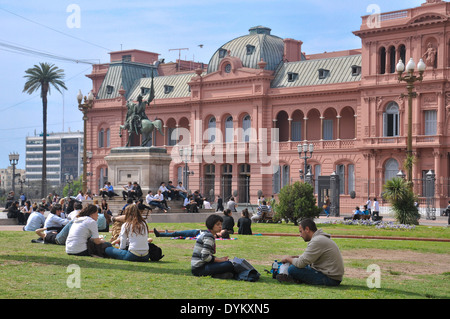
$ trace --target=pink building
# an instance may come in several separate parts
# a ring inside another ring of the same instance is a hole
[[[361,48],[321,54],[308,54],[301,51],[302,41],[292,39],[283,39],[272,34],[272,29],[261,26],[252,27],[248,33],[224,44],[214,53],[207,65],[185,61],[165,64],[156,53],[134,50],[111,52],[111,63],[95,65],[90,75],[96,100],[89,114],[86,146],[94,154],[87,170],[93,173],[87,185],[94,193],[107,178],[107,164],[104,158],[115,147],[126,146],[126,137],[119,138],[119,125],[123,124],[126,114],[126,100],[136,101],[139,94],[148,99],[153,71],[156,97],[146,111],[149,119],[159,118],[164,124],[164,136],[155,133],[154,145],[166,148],[173,158],[170,168],[170,180],[182,182],[184,165],[177,154],[180,145],[192,147],[193,155],[188,167],[195,175],[189,179],[189,188],[193,191],[198,189],[206,195],[227,197],[236,193],[238,202],[256,202],[259,190],[267,197],[278,192],[284,185],[300,179],[299,169],[304,170],[304,160],[299,158],[297,146],[306,142],[314,145],[314,151],[307,163],[315,181],[320,176],[335,173],[340,176],[341,212],[346,212],[364,203],[368,197],[381,197],[382,185],[401,170],[406,173],[403,163],[406,156],[408,118],[406,82],[399,82],[395,66],[400,59],[406,64],[411,57],[417,64],[421,58],[428,64],[422,81],[415,84],[416,97],[413,101],[412,130],[413,153],[416,158],[413,173],[415,191],[422,197],[424,193],[422,180],[430,170],[436,174],[434,194],[438,207],[445,207],[449,197],[450,153],[450,86],[449,82],[450,58],[449,3],[437,0],[428,0],[419,7],[363,17],[359,31],[352,32],[361,39]],[[136,138],[133,145],[140,145]]]

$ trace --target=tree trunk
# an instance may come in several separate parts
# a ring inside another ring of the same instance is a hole
[[[41,87],[41,95],[43,106],[43,145],[42,166],[42,170],[41,193],[41,197],[44,198],[47,196],[47,153],[46,155],[47,147],[47,102],[48,84],[43,83]]]

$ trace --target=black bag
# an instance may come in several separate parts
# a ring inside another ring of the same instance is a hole
[[[241,280],[253,282],[259,280],[260,274],[249,262],[244,259],[235,257],[232,261],[234,267],[235,277],[236,280]]]
[[[162,249],[154,244],[153,243],[149,243],[149,257],[151,261],[158,261],[164,257],[164,256],[162,253]]]

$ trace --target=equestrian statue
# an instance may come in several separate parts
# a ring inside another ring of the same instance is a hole
[[[162,124],[161,120],[155,119],[154,121],[150,121],[145,113],[145,106],[150,104],[154,98],[153,73],[152,75],[152,82],[150,96],[148,100],[144,103],[142,95],[139,95],[137,99],[138,104],[134,103],[131,100],[127,101],[127,112],[125,122],[124,124],[120,126],[119,136],[122,137],[122,130],[128,130],[128,137],[126,147],[130,146],[131,136],[133,132],[137,135],[142,135],[141,147],[151,145],[153,131],[155,128],[164,136],[162,129]]]

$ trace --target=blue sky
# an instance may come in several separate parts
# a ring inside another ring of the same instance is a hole
[[[48,132],[54,132],[83,130],[82,116],[77,107],[76,95],[79,89],[86,94],[92,87],[91,80],[84,76],[90,73],[91,65],[66,60],[87,61],[93,63],[109,63],[109,52],[124,49],[139,49],[158,53],[167,62],[176,60],[180,51],[181,58],[208,63],[211,56],[220,46],[234,38],[247,34],[250,27],[261,25],[272,28],[272,34],[284,38],[292,38],[303,41],[302,50],[307,54],[361,48],[361,40],[352,33],[360,28],[362,16],[373,13],[368,9],[371,4],[377,5],[382,13],[419,6],[426,0],[367,1],[327,0],[175,0],[119,1],[115,0],[67,1],[58,0],[38,1],[34,0],[8,1],[0,0],[0,117],[2,121],[0,128],[0,168],[9,166],[8,154],[17,151],[20,155],[18,168],[25,168],[25,138],[42,132],[42,103],[38,93],[30,95],[23,92],[25,70],[40,62],[52,63],[65,71],[65,79],[68,90],[62,94],[52,89],[48,104]],[[47,53],[59,58],[51,58],[4,47],[7,45]],[[70,5],[80,10],[75,12]],[[187,50],[170,50],[188,48]]]

